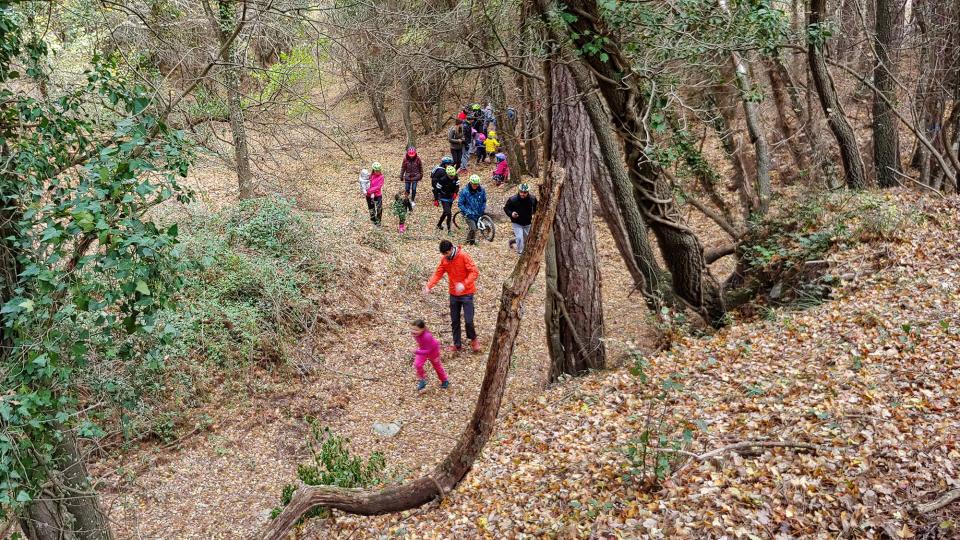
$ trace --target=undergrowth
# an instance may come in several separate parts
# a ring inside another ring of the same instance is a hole
[[[376,486],[387,481],[386,470],[386,459],[380,451],[373,452],[367,460],[350,453],[348,447],[349,440],[333,433],[327,428],[321,428],[316,421],[311,421],[311,437],[308,441],[308,446],[311,456],[310,461],[297,467],[297,476],[302,483],[309,486],[332,486],[344,488],[367,488]],[[291,500],[297,486],[293,484],[287,484],[282,489],[280,505],[272,510],[271,518],[277,517]],[[318,507],[305,514],[302,518],[329,517],[330,509],[323,507]]]
[[[303,334],[318,309],[317,303],[330,281],[332,266],[323,259],[318,230],[307,215],[297,210],[292,201],[273,197],[244,201],[215,215],[194,218],[180,230],[180,277],[183,283],[174,305],[160,314],[153,339],[136,345],[152,360],[133,367],[106,365],[91,383],[124,407],[120,423],[127,440],[152,436],[162,441],[173,440],[184,430],[189,408],[204,405],[206,393],[221,383],[238,384],[244,379],[236,376],[242,369],[255,365],[273,365],[285,361],[285,345]]]
[[[804,308],[816,305],[827,299],[839,280],[829,272],[828,254],[838,249],[846,249],[858,243],[876,241],[896,241],[901,230],[916,217],[899,205],[891,196],[864,192],[856,193],[844,192],[818,194],[797,206],[791,206],[790,211],[771,216],[761,221],[752,223],[748,234],[738,248],[740,260],[736,277],[741,283],[733,283],[740,291],[731,301],[731,305],[737,305],[763,294],[762,301],[769,305]]]

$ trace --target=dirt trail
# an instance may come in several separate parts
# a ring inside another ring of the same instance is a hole
[[[401,476],[413,476],[432,465],[452,447],[473,408],[483,373],[485,355],[443,353],[452,388],[445,392],[436,387],[436,377],[429,371],[431,389],[423,396],[414,393],[415,377],[409,359],[414,344],[408,332],[408,321],[421,316],[445,345],[451,343],[445,279],[427,298],[419,291],[438,261],[437,243],[447,235],[433,228],[440,212],[432,206],[429,182],[422,183],[406,235],[399,235],[388,204],[401,184],[396,177],[404,143],[367,130],[359,144],[364,163],[352,163],[336,154],[322,155],[313,163],[313,175],[283,184],[284,195],[295,197],[302,208],[316,211],[321,225],[337,237],[332,240],[338,253],[317,253],[320,258],[345,260],[360,269],[350,281],[337,283],[327,296],[331,312],[344,327],[339,333],[325,330],[313,337],[317,344],[314,357],[292,354],[310,374],[306,376],[291,366],[251,374],[246,390],[215,406],[213,427],[168,448],[145,446],[97,463],[93,469],[101,481],[105,504],[121,538],[238,538],[262,524],[278,500],[282,486],[295,480],[296,467],[306,456],[307,417],[314,417],[340,435],[350,437],[352,449],[365,455],[374,450],[384,451],[388,465]],[[620,361],[630,341],[642,343],[649,338],[645,309],[637,294],[629,298],[630,282],[602,221],[597,220],[611,362]],[[543,285],[540,281],[530,294],[507,389],[503,415],[544,389],[547,363],[543,317]],[[496,241],[466,248],[479,266],[476,324],[481,343],[487,344],[494,326],[501,283],[512,269],[517,256],[506,247],[511,234],[508,222],[499,221]],[[384,162],[387,178],[383,228],[371,226],[355,179],[360,166],[376,160]],[[514,188],[495,188],[489,181],[492,164],[474,167],[488,189],[488,212],[499,217],[504,200]],[[223,172],[200,174],[211,205],[221,205],[231,175]],[[420,149],[427,175],[445,152],[442,133]],[[401,422],[402,430],[394,438],[383,438],[371,430],[374,421]]]

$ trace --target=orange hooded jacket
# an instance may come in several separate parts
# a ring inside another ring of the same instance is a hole
[[[448,279],[449,293],[455,296],[463,296],[475,294],[476,290],[475,282],[479,276],[478,270],[473,260],[467,253],[463,251],[462,246],[457,246],[455,255],[452,260],[443,255],[435,272],[426,285],[428,289],[432,289],[446,273]],[[463,283],[465,289],[459,293],[455,289],[456,283]]]

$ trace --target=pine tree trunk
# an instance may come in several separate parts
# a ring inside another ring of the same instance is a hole
[[[718,327],[726,325],[726,313],[720,285],[710,271],[703,254],[703,248],[696,234],[684,224],[674,199],[671,187],[658,168],[644,153],[648,145],[644,120],[649,98],[639,86],[629,61],[620,50],[619,38],[606,27],[600,9],[595,0],[573,0],[566,3],[568,10],[576,19],[567,23],[575,46],[582,49],[589,44],[595,46],[599,37],[603,44],[604,61],[598,53],[581,57],[597,74],[598,86],[608,106],[615,128],[623,140],[625,159],[632,183],[638,196],[637,202],[657,238],[660,249],[671,274],[674,292],[711,325]],[[538,9],[544,18],[550,13],[549,0],[538,0]]]
[[[876,21],[874,43],[877,59],[877,63],[874,70],[874,84],[878,92],[873,97],[873,152],[878,185],[883,188],[895,187],[899,184],[895,174],[901,170],[897,126],[897,122],[892,111],[892,105],[897,101],[893,59],[891,53],[894,42],[897,21],[899,17],[897,0],[876,0]]]
[[[592,148],[594,139],[590,120],[580,100],[569,68],[560,63],[551,63],[551,159],[567,171],[566,185],[560,197],[553,227],[554,251],[556,266],[556,283],[547,282],[548,309],[547,334],[559,336],[560,350],[551,350],[550,382],[555,382],[563,375],[579,375],[589,370],[605,368],[604,327],[600,276],[593,219],[592,177],[594,173]]]
[[[658,311],[661,303],[661,272],[650,245],[646,225],[637,202],[624,161],[622,150],[617,144],[610,128],[610,119],[596,91],[589,71],[580,62],[570,61],[569,66],[592,127],[596,143],[595,149],[599,154],[599,174],[594,175],[594,187],[602,206],[606,206],[605,213],[610,215],[608,222],[623,257],[632,259],[626,262],[629,269],[636,268],[640,278],[631,271],[637,284],[643,293],[648,306],[653,311]],[[618,233],[619,227],[613,222],[614,215],[622,224],[624,233]]]
[[[227,105],[234,152],[235,167],[238,179],[239,199],[243,200],[254,197],[253,177],[250,162],[248,143],[245,128],[244,112],[242,107],[240,86],[243,62],[242,54],[234,38],[226,55],[229,64],[224,70],[224,84],[227,95]],[[218,0],[217,32],[221,47],[227,46],[228,42],[232,37],[238,23],[235,3],[228,0]]]
[[[809,38],[808,57],[810,71],[824,112],[831,130],[837,140],[844,169],[847,187],[851,189],[863,189],[867,185],[864,164],[854,130],[847,119],[839,102],[835,87],[828,70],[823,51],[825,37],[814,36]],[[809,23],[811,27],[825,24],[826,0],[810,0]]]

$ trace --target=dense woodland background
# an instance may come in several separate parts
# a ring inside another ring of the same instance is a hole
[[[958,233],[960,133],[960,5],[929,0],[724,0],[527,2],[238,0],[0,1],[0,154],[2,310],[0,385],[0,538],[243,537],[410,535],[414,537],[957,537],[960,488]],[[383,160],[391,186],[405,147],[419,147],[427,174],[446,151],[447,131],[464,104],[491,105],[513,174],[511,186],[491,191],[490,213],[507,228],[499,207],[522,179],[538,185],[540,208],[528,248],[518,260],[501,243],[478,246],[486,367],[452,357],[455,393],[412,400],[405,323],[426,312],[444,327],[442,304],[415,296],[436,262],[436,243],[425,186],[408,236],[366,224],[355,181],[359,168]],[[395,419],[396,439],[371,433],[370,421]]]

